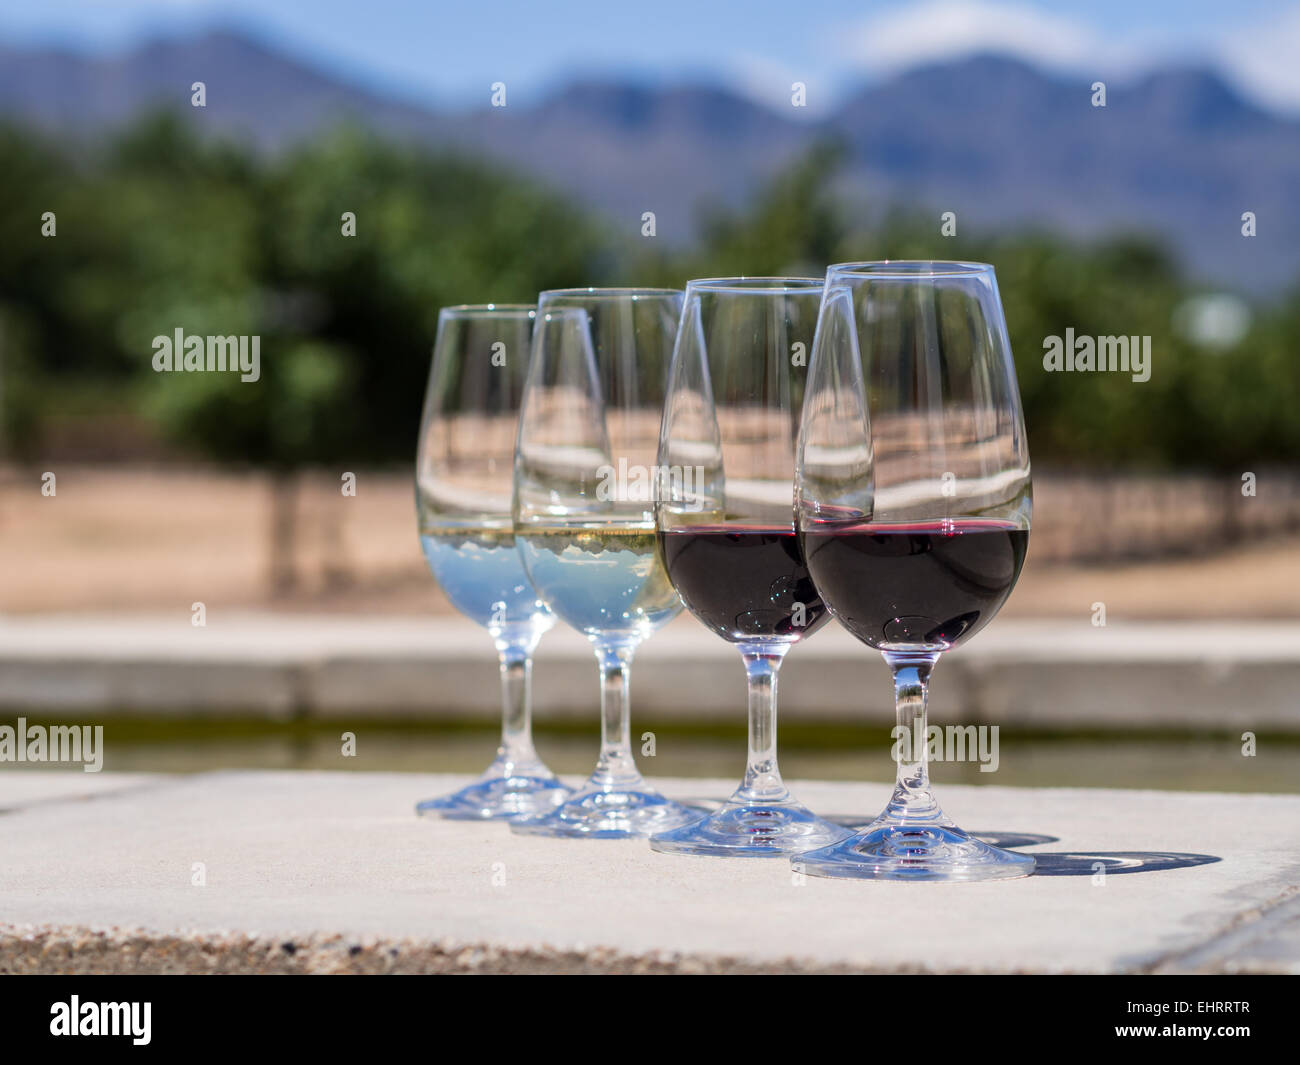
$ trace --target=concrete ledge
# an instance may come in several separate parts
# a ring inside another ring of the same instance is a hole
[[[213,617],[206,628],[192,628],[187,614],[175,617],[51,616],[0,618],[0,710],[84,715],[128,711],[180,716],[238,711],[272,716],[413,715],[491,721],[499,712],[495,653],[485,632],[460,619],[310,617],[248,614]],[[1246,729],[1300,733],[1300,623],[1172,623],[1094,627],[1085,620],[999,622],[940,664],[932,692],[935,720],[1053,728],[1058,727]],[[633,672],[634,706],[661,719],[733,718],[743,701],[743,676],[736,651],[685,616],[643,645]],[[782,705],[787,712],[827,719],[892,721],[888,677],[880,658],[833,625],[791,652],[781,675]],[[535,699],[539,716],[590,720],[597,696],[591,649],[582,637],[558,627],[542,639],[535,671]]]
[[[217,773],[186,777],[140,777],[117,789],[104,773],[90,802],[82,780],[69,781],[65,798],[22,782],[33,773],[0,772],[0,852],[6,856],[0,874],[0,971],[447,971],[1300,972],[1299,796],[1246,796],[1073,789],[944,788],[946,810],[965,827],[1038,856],[1041,876],[997,884],[932,885],[848,882],[796,877],[786,862],[700,859],[657,855],[642,841],[560,841],[515,836],[503,825],[425,821],[412,816],[413,802],[461,784],[467,778],[355,773]],[[860,823],[887,799],[887,786],[804,782],[798,796],[824,814]],[[678,798],[721,799],[733,782],[672,780],[659,783]]]

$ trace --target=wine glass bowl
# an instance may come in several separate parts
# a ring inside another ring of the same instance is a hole
[[[1009,596],[1025,560],[1032,508],[1030,463],[1016,378],[993,268],[981,263],[884,262],[836,265],[828,271],[805,397],[797,477],[799,534],[812,579],[831,613],[859,640],[882,653],[894,676],[898,726],[910,737],[926,736],[926,697],[930,673],[942,653],[966,641],[987,624]],[[856,837],[798,857],[800,868],[815,875],[877,879],[976,880],[1018,877],[1033,872],[1033,858],[992,847],[960,830],[944,815],[930,789],[925,744],[900,743],[895,791],[883,814]]]

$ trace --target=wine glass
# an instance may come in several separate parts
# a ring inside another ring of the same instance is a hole
[[[440,313],[419,438],[416,465],[416,504],[421,544],[430,569],[454,607],[487,629],[495,641],[500,661],[503,713],[501,742],[495,760],[476,782],[454,793],[417,804],[417,813],[459,819],[509,818],[540,814],[562,801],[568,792],[537,756],[531,734],[531,659],[540,637],[555,621],[529,584],[515,547],[512,520],[512,476],[514,443],[535,311],[532,305],[488,304],[445,308]]]
[[[931,671],[942,653],[964,642],[985,626],[1007,599],[1020,573],[1027,547],[1032,505],[1030,465],[1021,405],[994,269],[986,264],[946,262],[878,262],[833,265],[828,272],[805,395],[798,464],[799,529],[812,580],[833,615],[858,639],[881,652],[893,674],[897,719],[897,784],[880,817],[852,838],[792,859],[806,873],[829,877],[947,881],[1004,879],[1031,874],[1035,859],[991,846],[957,827],[944,815],[932,793],[927,768],[926,694]]]
[[[642,780],[631,751],[628,696],[630,663],[639,644],[680,612],[682,606],[662,567],[656,549],[651,482],[668,369],[681,305],[680,291],[651,289],[581,289],[544,292],[540,298],[515,457],[515,535],[528,577],[550,611],[591,640],[599,666],[601,689],[601,748],[596,768],[586,784],[548,815],[512,823],[512,830],[552,836],[589,837],[644,836],[697,818],[701,812],[670,801]]]
[[[748,681],[748,760],[743,782],[722,808],[701,820],[651,837],[653,850],[707,856],[782,857],[825,846],[851,835],[846,828],[821,820],[793,798],[783,782],[777,763],[777,673],[787,651],[830,618],[812,583],[799,548],[794,509],[794,463],[805,375],[823,288],[822,279],[740,278],[691,281],[687,287],[660,435],[656,505],[658,541],[669,577],[688,609],[712,631],[738,647]]]

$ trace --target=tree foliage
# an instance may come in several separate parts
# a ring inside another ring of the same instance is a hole
[[[849,211],[837,183],[840,150],[830,143],[788,166],[743,210],[706,210],[697,247],[677,249],[618,234],[591,213],[531,181],[476,161],[424,151],[344,127],[281,155],[262,156],[236,145],[198,139],[173,117],[146,118],[99,149],[77,155],[17,128],[0,127],[0,394],[7,447],[19,456],[40,454],[42,425],[75,417],[86,405],[123,412],[154,426],[185,453],[287,470],[308,463],[405,461],[411,453],[438,308],[460,302],[531,301],[542,288],[605,283],[680,284],[691,276],[820,274],[830,261],[891,258],[979,259],[997,266],[1036,460],[1083,466],[1239,469],[1300,459],[1299,291],[1255,306],[1249,330],[1226,347],[1197,344],[1176,327],[1179,308],[1198,292],[1160,247],[1132,235],[1081,245],[1046,231],[943,237],[937,215]],[[1120,374],[1051,374],[1042,369],[1043,340],[1070,327],[1079,335],[1152,336],[1151,380],[1139,384]],[[180,327],[188,335],[261,336],[261,380],[242,384],[236,374],[153,373],[151,339]],[[57,237],[41,236],[42,214],[57,216]],[[344,212],[355,215],[355,236],[342,235]]]

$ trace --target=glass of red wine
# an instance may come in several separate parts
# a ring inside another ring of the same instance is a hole
[[[858,639],[881,652],[894,676],[896,711],[897,783],[888,805],[875,821],[852,837],[792,859],[806,873],[827,877],[943,881],[993,880],[1026,876],[1034,870],[1034,858],[994,847],[962,830],[944,815],[931,790],[927,764],[926,696],[931,672],[940,655],[969,639],[990,621],[1011,593],[1026,555],[1032,505],[1030,465],[1021,403],[994,271],[988,264],[945,262],[877,262],[835,265],[828,271],[805,394],[796,474],[800,539],[814,585],[831,613]]]
[[[777,672],[787,651],[829,619],[800,554],[794,512],[794,462],[805,376],[823,288],[821,279],[754,278],[691,281],[687,286],[660,429],[655,513],[658,545],[668,576],[687,608],[715,634],[738,646],[749,683],[749,761],[741,785],[720,809],[701,820],[651,836],[651,847],[661,852],[728,857],[782,857],[827,845],[851,835],[849,830],[818,818],[793,798],[780,777],[776,750]]]

